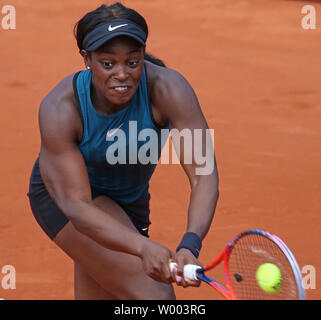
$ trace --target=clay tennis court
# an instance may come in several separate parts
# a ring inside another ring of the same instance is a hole
[[[321,299],[320,215],[321,211],[321,126],[321,63],[321,26],[317,23],[321,16],[321,4],[317,2],[275,0],[174,0],[129,0],[122,3],[134,8],[146,18],[150,29],[148,51],[160,58],[170,67],[179,71],[188,79],[196,92],[210,128],[215,129],[215,146],[220,178],[220,197],[212,227],[203,244],[200,261],[206,264],[218,254],[229,238],[239,231],[252,228],[265,229],[278,235],[286,242],[296,257],[301,268],[305,265],[313,265],[316,271],[316,289],[307,290],[307,299]],[[32,216],[27,197],[29,175],[39,149],[40,141],[37,118],[38,107],[44,95],[64,77],[85,67],[78,52],[72,31],[74,23],[87,12],[101,5],[104,1],[71,0],[43,1],[10,0],[0,4],[0,8],[5,4],[15,5],[17,13],[17,30],[0,30],[0,94],[1,100],[0,133],[1,137],[0,230],[0,271],[4,265],[13,265],[16,270],[16,289],[6,290],[0,286],[0,299],[73,299],[73,263],[42,231]],[[185,230],[189,188],[187,177],[179,165],[159,165],[151,181],[151,238],[174,250]],[[177,299],[221,299],[218,293],[203,284],[200,288],[176,288]],[[316,9],[317,27],[314,31],[301,28],[301,7],[312,3]],[[214,273],[221,281],[220,268]]]

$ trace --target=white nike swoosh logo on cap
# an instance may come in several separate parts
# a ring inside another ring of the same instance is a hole
[[[117,29],[125,26],[129,24],[121,24],[123,25],[119,25],[112,27],[110,24],[108,28],[109,31],[113,31]]]
[[[116,134],[116,132],[123,126],[123,122],[118,128],[112,129],[107,132],[107,137],[109,138]]]

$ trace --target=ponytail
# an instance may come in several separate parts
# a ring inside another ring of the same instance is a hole
[[[163,61],[153,56],[153,55],[149,53],[145,53],[144,59],[154,64],[162,67],[166,67],[166,66]]]

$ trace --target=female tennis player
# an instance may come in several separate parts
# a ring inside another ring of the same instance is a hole
[[[194,171],[199,166],[194,159],[191,163],[181,162],[190,182],[191,190],[186,233],[178,238],[178,246],[175,252],[149,238],[149,182],[157,163],[142,160],[148,142],[150,147],[144,158],[154,157],[154,151],[160,158],[162,129],[209,129],[193,90],[186,80],[179,73],[164,66],[161,60],[155,58],[145,52],[148,29],[144,18],[137,12],[118,3],[109,6],[104,5],[85,15],[75,26],[75,34],[80,52],[84,59],[85,70],[67,76],[43,99],[39,112],[39,119],[41,138],[41,149],[32,171],[28,195],[32,211],[38,223],[49,237],[74,261],[75,273],[75,299],[175,299],[172,283],[184,286],[198,286],[200,282],[183,279],[177,281],[177,275],[182,276],[184,264],[199,264],[198,256],[202,241],[208,231],[215,211],[218,195],[218,179],[216,167],[210,174],[198,175]],[[156,139],[143,139],[139,133],[152,131]],[[176,272],[169,269],[171,259],[179,265]],[[119,148],[115,148],[116,141]]]

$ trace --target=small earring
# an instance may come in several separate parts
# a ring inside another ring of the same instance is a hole
[[[90,70],[91,69],[90,66],[87,66],[87,70]]]

